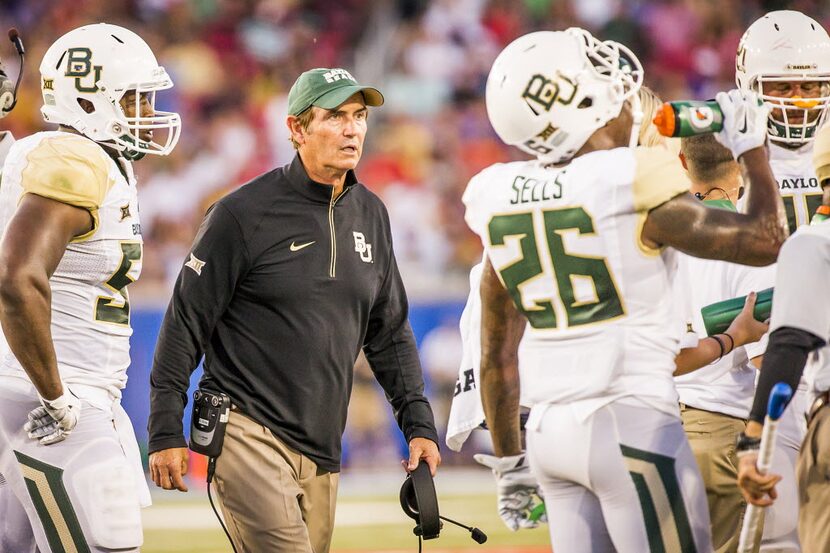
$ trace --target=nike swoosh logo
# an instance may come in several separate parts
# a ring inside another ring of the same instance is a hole
[[[295,252],[300,250],[315,243],[316,243],[316,241],[312,241],[307,243],[298,245],[294,242],[290,245],[290,251]]]

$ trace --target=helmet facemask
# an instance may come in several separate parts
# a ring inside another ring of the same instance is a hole
[[[147,154],[166,155],[174,149],[180,136],[181,120],[178,113],[155,110],[156,91],[171,89],[172,83],[164,72],[164,79],[148,83],[129,84],[113,92],[103,89],[99,92],[114,109],[114,115],[107,127],[107,131],[112,137],[109,143],[127,158],[133,160],[139,159]],[[127,116],[121,103],[123,99],[135,106],[133,116]],[[142,97],[145,97],[151,108],[152,115],[142,116]],[[159,139],[159,133],[164,135]]]
[[[828,108],[830,104],[830,75],[820,76],[811,75],[799,78],[789,75],[781,76],[760,76],[755,80],[754,87],[762,99],[771,109],[768,121],[768,133],[770,140],[786,144],[799,145],[812,140],[817,130],[826,120]],[[778,82],[819,82],[819,93],[818,97],[803,97],[797,96],[785,97],[764,93],[764,84]]]
[[[614,117],[618,117],[623,107],[627,102],[630,108],[633,121],[629,143],[629,147],[635,147],[639,140],[639,133],[643,118],[642,104],[638,94],[643,82],[644,71],[640,61],[632,51],[622,44],[614,41],[600,41],[594,37],[586,30],[579,28],[570,28],[566,32],[581,37],[585,47],[585,54],[598,74],[607,79],[612,89],[611,95],[619,99],[619,109]],[[603,125],[612,119],[608,118]]]

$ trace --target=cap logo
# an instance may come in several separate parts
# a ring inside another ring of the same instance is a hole
[[[327,83],[333,83],[339,80],[343,79],[347,79],[356,82],[356,80],[346,69],[333,69],[323,74],[323,76]]]

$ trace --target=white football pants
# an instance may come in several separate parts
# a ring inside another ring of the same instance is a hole
[[[527,444],[530,466],[541,486],[546,506],[553,550],[557,553],[712,553],[707,502],[703,482],[679,419],[638,403],[612,402],[580,421],[569,405],[539,405],[533,408],[527,427]]]
[[[61,551],[94,552],[137,552],[143,540],[140,514],[141,486],[147,487],[143,479],[137,483],[135,459],[128,459],[122,446],[123,434],[116,431],[116,418],[123,424],[121,417],[83,402],[79,423],[66,440],[46,447],[27,437],[23,427],[30,410],[38,406],[39,401],[32,385],[20,379],[0,379],[0,524],[0,553],[49,553]]]

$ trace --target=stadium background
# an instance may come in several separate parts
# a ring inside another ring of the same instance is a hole
[[[467,272],[480,256],[478,240],[465,227],[460,197],[470,176],[492,163],[520,158],[518,151],[503,147],[488,124],[483,98],[486,77],[494,56],[514,37],[535,30],[584,26],[601,38],[618,40],[630,46],[645,64],[647,84],[665,99],[706,99],[734,85],[734,53],[743,30],[762,13],[775,9],[798,9],[830,25],[830,4],[816,0],[309,0],[1,0],[0,27],[18,27],[27,47],[27,63],[17,109],[1,124],[19,137],[45,128],[40,118],[39,63],[48,45],[65,32],[80,25],[102,21],[123,25],[144,37],[173,78],[176,87],[159,97],[159,106],[182,114],[183,134],[176,151],[169,158],[148,158],[136,165],[146,254],[141,279],[130,287],[134,331],[129,385],[124,400],[142,444],[146,442],[148,376],[154,343],[169,292],[205,210],[216,199],[261,172],[288,162],[294,156],[284,125],[287,91],[298,74],[307,68],[340,66],[350,69],[362,83],[377,85],[386,94],[386,106],[372,111],[365,152],[358,170],[359,179],[382,197],[390,212],[397,256],[412,303],[411,320],[421,352],[427,386],[442,432],[461,356],[457,322],[467,291]],[[358,364],[344,448],[344,483],[334,548],[356,550],[408,548],[414,539],[393,503],[401,473],[388,474],[388,486],[380,485],[386,470],[395,470],[404,445],[366,364]],[[227,548],[201,498],[172,499],[165,494],[151,511],[146,551],[222,551]],[[499,530],[489,474],[464,468],[444,471],[438,487],[449,492],[447,512]],[[519,546],[546,543],[544,531],[494,536],[495,551],[537,551]],[[10,43],[1,41],[0,54],[12,79],[19,63]],[[469,466],[472,450],[459,455],[444,451],[445,466]],[[193,511],[194,528],[177,532],[172,542],[166,524],[186,529],[188,508]],[[374,527],[360,524],[360,512],[373,521],[392,519]],[[444,546],[466,543],[455,533]],[[357,516],[354,527],[346,523],[351,509]],[[201,474],[199,459],[195,460],[194,474]]]

